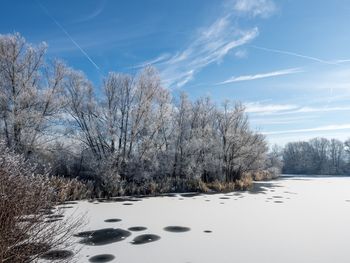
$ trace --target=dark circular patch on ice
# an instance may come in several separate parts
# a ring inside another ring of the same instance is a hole
[[[107,262],[112,261],[115,257],[114,255],[108,254],[102,254],[94,256],[89,259],[90,262],[99,263]]]
[[[285,203],[282,201],[274,201],[274,203]]]
[[[163,193],[165,194],[160,194],[159,197],[175,197],[178,195],[174,193]]]
[[[18,218],[18,221],[21,222],[27,222],[34,223],[43,222],[43,220],[39,217],[31,217],[27,216],[29,217],[24,217]]]
[[[190,228],[189,227],[177,226],[168,226],[164,228],[165,231],[172,232],[177,232],[177,233],[181,232],[185,232],[190,231]]]
[[[210,230],[204,230],[204,233],[212,233],[212,231]]]
[[[131,235],[131,232],[122,229],[104,228],[106,229],[102,229],[93,231],[89,231],[81,232],[75,235],[75,236],[80,237],[85,237],[79,243],[84,244],[94,246],[105,245],[109,244],[123,240]]]
[[[123,205],[129,205],[127,206],[132,205],[133,205],[133,203],[123,203]]]
[[[63,202],[62,205],[71,205],[78,204],[78,202],[74,201],[65,201],[67,202]]]
[[[104,220],[104,222],[111,223],[123,221],[121,219],[115,218],[110,218],[112,219],[108,219]]]
[[[60,206],[59,209],[68,209],[73,208],[73,206]]]
[[[48,223],[52,223],[60,221],[62,221],[62,219],[61,218],[57,218],[55,219],[50,219],[43,222]]]
[[[59,219],[64,217],[64,215],[60,214],[52,214],[54,215],[50,215],[45,218],[54,219]]]
[[[273,196],[273,198],[284,198],[281,196]]]
[[[114,198],[102,198],[96,200],[99,202],[103,202],[101,203],[106,202],[137,202],[142,200],[138,198],[121,197],[116,197]]]
[[[160,239],[160,236],[152,234],[142,234],[144,235],[140,235],[136,237],[135,237],[131,243],[135,245],[145,244],[148,243],[156,241]]]
[[[137,231],[135,232],[139,231],[143,231],[147,229],[146,227],[140,226],[134,226],[136,227],[131,227],[127,229],[130,231]]]
[[[179,195],[183,196],[181,197],[193,197],[201,195],[200,193],[184,193]]]
[[[75,254],[71,251],[69,250],[52,250],[43,254],[40,258],[48,260],[55,260],[66,259],[71,257]]]
[[[51,209],[41,209],[39,212],[45,215],[51,215],[55,213],[55,211]]]
[[[218,199],[231,199],[228,197],[221,197]]]

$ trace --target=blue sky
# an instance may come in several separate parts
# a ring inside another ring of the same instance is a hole
[[[19,32],[31,43],[48,42],[48,56],[61,58],[73,67],[84,71],[97,87],[101,84],[102,76],[112,71],[135,73],[144,65],[152,64],[158,68],[163,79],[163,84],[175,93],[185,91],[193,98],[210,95],[218,104],[226,99],[242,101],[246,105],[252,127],[266,134],[270,143],[284,144],[288,141],[302,140],[317,136],[334,137],[343,140],[350,137],[350,6],[349,0],[215,0],[154,0],[102,1],[82,0],[2,0],[0,12],[0,34]]]

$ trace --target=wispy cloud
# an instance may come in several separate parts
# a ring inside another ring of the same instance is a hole
[[[149,65],[156,65],[163,62],[167,61],[171,56],[170,54],[166,53],[165,54],[161,54],[161,55],[151,60],[145,61],[136,65],[131,67],[132,68],[139,69],[137,68],[142,68]]]
[[[273,113],[290,110],[294,110],[299,108],[299,106],[298,105],[290,104],[262,104],[259,102],[252,102],[248,103],[245,103],[246,111],[246,112],[251,113],[266,113],[264,114],[271,113],[269,114]]]
[[[233,3],[233,7],[235,11],[244,15],[248,15],[254,17],[255,17],[259,16],[264,18],[268,17],[273,14],[276,10],[276,6],[274,2],[271,0],[235,0]]]
[[[103,1],[98,1],[96,2],[97,4],[96,8],[90,12],[90,13],[83,16],[79,18],[74,22],[79,23],[80,23],[89,21],[99,16],[104,10],[106,2],[106,0],[101,0]]]
[[[350,124],[336,124],[332,125],[329,125],[316,127],[310,128],[301,129],[287,130],[277,131],[263,132],[264,135],[273,135],[284,134],[303,133],[310,132],[327,131],[342,130],[346,129],[350,129]]]
[[[282,115],[303,114],[310,113],[325,112],[348,111],[350,111],[350,106],[302,106],[294,104],[274,104],[270,103],[252,102],[248,102],[244,104],[246,108],[246,112],[251,114],[258,115]]]
[[[300,107],[295,109],[284,111],[279,111],[266,113],[262,112],[259,114],[264,114],[281,115],[300,114],[312,113],[323,112],[329,112],[346,111],[350,111],[350,106],[322,106],[314,107],[306,106],[302,106]]]
[[[280,117],[266,118],[265,116],[262,118],[250,118],[252,125],[272,125],[289,124],[293,124],[298,123],[298,124],[302,123],[309,122],[309,121],[319,117],[320,116],[310,115],[308,116],[302,116],[284,117],[286,116]]]
[[[336,65],[337,64],[346,63],[350,62],[350,59],[337,59],[339,60],[335,60]]]
[[[318,62],[323,64],[336,65],[344,63],[350,62],[350,59],[342,59],[330,60],[326,60],[319,58],[302,54],[297,53],[283,50],[277,49],[266,48],[264,47],[254,45],[250,45],[250,47],[261,50],[269,52],[277,53],[287,55],[301,58],[313,61]]]
[[[275,13],[276,7],[273,0],[227,0],[225,6],[225,10],[221,16],[208,26],[198,30],[194,37],[189,45],[176,53],[171,55],[165,54],[148,61],[139,64],[133,67],[139,68],[149,64],[156,64],[160,71],[165,85],[171,87],[180,87],[186,84],[194,78],[195,74],[208,65],[215,63],[219,63],[235,48],[244,46],[254,40],[259,34],[258,27],[252,27],[247,29],[243,29],[238,26],[239,19],[255,17],[267,17]],[[239,58],[244,58],[247,54],[246,50],[242,49],[236,51],[235,56]]]
[[[236,77],[234,76],[222,82],[217,83],[217,85],[221,85],[235,82],[248,81],[259,79],[267,78],[285,75],[293,74],[302,72],[303,71],[299,68],[292,68],[288,69],[280,70],[264,73],[261,73],[253,75],[248,75],[238,76]]]
[[[234,53],[234,55],[238,58],[245,58],[249,55],[248,54],[247,50],[243,49],[241,50],[239,50]]]
[[[350,106],[343,106],[325,107],[312,107],[304,106],[306,107],[302,107],[292,112],[293,113],[303,113],[320,112],[324,112],[341,111],[350,111]]]
[[[175,54],[169,58],[160,62],[159,58],[155,60],[159,63],[160,69],[166,85],[181,87],[191,80],[197,72],[210,64],[219,62],[234,48],[245,45],[257,37],[259,32],[257,27],[247,30],[242,30],[232,26],[230,16],[227,16],[220,18],[207,28],[202,29],[190,45],[183,50]]]

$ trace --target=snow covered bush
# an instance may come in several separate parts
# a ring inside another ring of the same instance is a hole
[[[77,220],[67,220],[57,221],[53,219],[62,217],[62,212],[54,208],[54,200],[57,198],[55,189],[50,186],[50,178],[47,174],[39,175],[35,173],[35,167],[27,163],[22,156],[15,154],[10,150],[1,141],[0,146],[0,262],[31,262],[35,261],[44,253],[54,248],[65,245],[72,232],[78,227]]]

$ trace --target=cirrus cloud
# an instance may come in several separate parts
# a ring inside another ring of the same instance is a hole
[[[265,18],[270,16],[276,11],[276,7],[275,3],[271,0],[235,0],[234,2],[233,9],[238,13],[244,15],[248,15],[253,17],[257,17],[257,16]]]
[[[285,75],[293,74],[303,72],[300,68],[288,68],[290,69],[286,69],[269,72],[250,75],[234,76],[224,81],[217,83],[217,85],[221,85],[235,82],[248,81],[259,79],[267,78]]]

